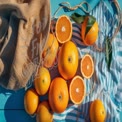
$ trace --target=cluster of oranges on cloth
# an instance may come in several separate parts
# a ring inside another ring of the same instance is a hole
[[[31,115],[36,114],[36,118],[37,122],[52,122],[53,120],[53,112],[57,113],[61,113],[65,111],[68,106],[69,101],[70,101],[75,104],[81,104],[83,101],[85,97],[86,93],[86,88],[85,83],[82,77],[87,78],[91,78],[94,72],[94,63],[92,58],[93,57],[88,54],[85,55],[80,59],[77,47],[73,41],[71,40],[72,34],[72,24],[70,20],[66,15],[62,15],[57,19],[55,27],[55,33],[50,33],[46,45],[42,54],[43,62],[43,66],[40,67],[38,71],[38,76],[35,78],[34,83],[34,88],[31,88],[26,91],[24,98],[24,104],[26,112]],[[104,122],[105,117],[106,113],[103,104],[100,100],[96,100],[91,104],[90,111],[90,115],[91,121],[96,122],[101,121],[99,122]],[[83,38],[82,39],[86,45],[90,45],[94,43],[96,40],[98,33],[98,31],[97,22],[96,22],[92,29],[88,33],[85,38],[85,31],[80,32]],[[52,67],[55,61],[56,57],[58,57],[58,71],[60,75],[52,79],[50,73],[49,68]],[[42,101],[40,101],[40,96],[45,96],[43,95],[47,95],[49,99]],[[87,20],[86,18],[82,25],[82,30],[85,30],[85,28],[87,24]],[[93,39],[91,42],[92,35],[94,30],[96,30],[94,38],[94,42],[93,43]],[[80,71],[81,75],[77,75],[78,67],[80,67]]]

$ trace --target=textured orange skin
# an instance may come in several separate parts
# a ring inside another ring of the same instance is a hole
[[[49,91],[49,103],[51,107],[51,108],[53,111],[54,112],[58,113],[62,113],[66,108],[68,104],[69,99],[68,88],[66,81],[62,78],[60,77],[56,77],[51,83]]]
[[[34,85],[36,90],[39,95],[45,95],[47,92],[49,88],[51,80],[51,77],[49,72],[48,69],[47,69],[44,67],[40,67],[38,73],[38,74],[34,81]]]
[[[106,112],[103,104],[101,100],[96,99],[96,100],[91,103],[90,108],[90,118],[91,122],[105,122],[106,116]]]
[[[73,78],[73,77],[76,73],[78,66],[78,50],[76,46],[72,41],[67,41],[69,42],[64,43],[59,52],[58,59],[58,68],[59,72],[63,78],[67,80]]]
[[[46,101],[44,101],[40,103],[38,107],[36,118],[37,122],[53,122],[53,116],[51,112],[50,113],[50,108],[48,102]]]
[[[36,91],[34,90],[36,89],[31,89],[27,90],[27,92],[25,93],[24,100],[24,104],[25,110],[28,114],[33,115],[35,113],[36,113],[37,108],[39,103],[39,97]]]
[[[96,21],[91,28],[86,35],[85,35],[87,24],[88,19],[86,16],[86,18],[82,24],[81,27],[81,37],[85,45],[90,46],[92,45],[97,41],[99,28],[98,25],[98,24]]]
[[[54,64],[58,51],[59,46],[58,42],[56,38],[53,34],[50,33],[46,44],[44,48],[44,50],[42,54],[43,60],[44,60],[43,65],[48,68],[52,67]]]

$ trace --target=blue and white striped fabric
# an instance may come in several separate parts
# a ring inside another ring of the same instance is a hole
[[[89,47],[87,47],[82,43],[80,35],[80,26],[75,23],[73,25],[73,32],[72,41],[73,41],[77,44],[81,58],[86,53],[90,53],[92,56],[94,60],[95,67],[95,71],[93,77],[90,79],[84,79],[86,85],[87,91],[88,94],[92,88],[92,84],[94,84],[94,89],[90,94],[86,96],[82,104],[83,105],[77,106],[79,105],[74,105],[71,103],[63,113],[59,114],[54,113],[54,122],[59,122],[57,121],[64,122],[76,122],[74,121],[83,122],[90,121],[89,118],[89,109],[91,101],[92,101],[98,98],[102,100],[104,104],[107,114],[106,122],[120,122],[119,112],[120,112],[122,104],[122,53],[122,27],[121,30],[113,41],[112,44],[112,51],[113,51],[110,71],[108,71],[105,59],[105,50],[102,51],[104,52],[99,52],[95,50],[93,46]],[[104,2],[100,2],[91,12],[90,14],[96,17],[97,20],[99,25],[99,37],[96,44],[100,47],[105,48],[105,37],[109,35],[110,36],[112,35],[115,29],[116,25],[115,26],[116,20],[116,14],[112,15]]]

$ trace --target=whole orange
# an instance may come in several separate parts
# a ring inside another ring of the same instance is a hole
[[[46,94],[49,88],[51,80],[51,77],[48,69],[44,67],[40,67],[38,71],[38,74],[34,81],[34,85],[36,90],[39,95],[43,95]]]
[[[48,102],[46,101],[44,101],[40,103],[38,108],[37,111],[36,119],[37,121],[35,122],[52,122],[53,120],[53,116],[51,112],[50,113],[50,108]]]
[[[59,113],[63,112],[66,108],[68,104],[69,96],[68,91],[68,87],[66,82],[63,78],[59,77],[57,77],[53,79],[50,86],[49,93],[49,103],[51,107],[51,108],[53,111],[54,112]]]
[[[59,46],[58,42],[56,38],[53,34],[50,33],[46,44],[44,48],[44,50],[42,54],[43,61],[43,65],[48,68],[54,65],[54,64],[57,54]]]
[[[106,112],[103,104],[101,100],[96,99],[96,100],[93,101],[90,106],[90,118],[91,122],[105,122],[106,114]]]
[[[63,78],[67,80],[72,78],[76,73],[78,66],[78,50],[76,46],[72,41],[67,41],[69,42],[64,43],[59,51],[58,60],[58,68],[59,72]]]
[[[95,22],[87,33],[86,34],[86,29],[88,25],[87,26],[88,18],[89,17],[86,17],[81,26],[81,37],[85,45],[89,46],[94,44],[96,41],[98,37],[98,31],[99,29],[97,21],[95,21]]]
[[[24,104],[25,110],[28,114],[33,115],[35,112],[36,114],[36,112],[38,105],[39,101],[39,97],[36,91],[34,91],[36,90],[32,88],[32,89],[27,90],[24,97]]]

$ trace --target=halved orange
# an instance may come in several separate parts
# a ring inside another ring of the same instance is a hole
[[[60,43],[64,43],[70,40],[72,35],[72,24],[69,18],[70,17],[65,16],[67,15],[63,15],[59,17],[56,23],[55,31],[57,39],[59,42]]]
[[[89,78],[91,78],[94,72],[94,65],[93,60],[91,56],[92,55],[87,54],[85,55],[84,56],[81,61],[80,64],[80,69],[83,76],[84,77],[88,79]]]
[[[83,80],[82,77],[81,77],[77,75],[70,81],[69,87],[69,91],[70,99],[74,104],[81,104],[85,97],[86,92],[86,88]]]

